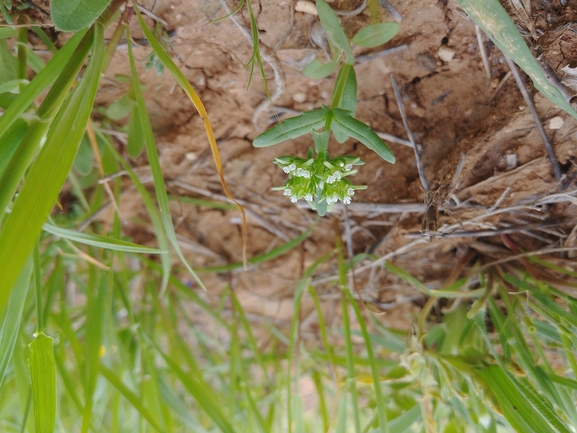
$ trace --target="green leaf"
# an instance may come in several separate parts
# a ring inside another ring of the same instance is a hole
[[[351,42],[356,45],[369,48],[374,48],[387,42],[393,38],[398,32],[400,27],[398,23],[394,22],[388,22],[386,23],[378,23],[366,26],[359,31],[353,38]]]
[[[51,7],[51,14],[53,22],[57,29],[61,31],[65,31],[74,32],[90,26],[100,15],[106,8],[111,0],[53,0]]]
[[[42,227],[54,204],[70,170],[92,109],[100,77],[104,50],[103,27],[96,24],[94,35],[94,47],[91,59],[82,80],[67,101],[52,124],[45,143],[36,159],[30,168],[11,212],[7,217],[0,233],[0,258],[4,271],[0,273],[0,312],[3,311],[13,286],[21,271],[38,241]]]
[[[55,427],[56,413],[56,367],[54,355],[54,342],[53,338],[49,337],[42,332],[36,336],[35,340],[29,345],[30,349],[29,368],[30,366],[30,375],[34,405],[35,424],[37,433],[52,433]]]
[[[80,144],[78,152],[74,161],[73,165],[75,169],[81,176],[85,176],[89,174],[92,170],[93,166],[93,151],[87,134],[84,134]]]
[[[144,131],[141,122],[141,117],[138,111],[138,105],[133,103],[132,112],[130,117],[128,134],[128,138],[127,149],[128,153],[131,158],[137,158],[141,154],[144,147]]]
[[[341,51],[344,55],[345,64],[354,65],[355,61],[354,56],[350,47],[349,42],[337,17],[335,13],[329,5],[323,0],[316,0],[316,5],[320,20],[326,33],[329,42],[335,51]]]
[[[359,141],[379,155],[383,159],[391,164],[395,163],[395,157],[386,145],[374,131],[367,125],[352,117],[350,112],[337,108],[333,108],[334,118],[332,127],[341,133],[349,136]]]
[[[61,228],[47,223],[43,225],[43,230],[54,235],[73,241],[106,249],[126,252],[131,253],[156,254],[164,254],[168,251],[163,251],[153,248],[147,247],[121,240],[93,234],[88,234]]]
[[[357,103],[357,85],[356,74],[353,66],[345,64],[340,70],[336,80],[331,101],[331,107],[345,109],[354,115]],[[336,140],[340,143],[344,143],[349,137],[349,135],[345,134],[338,128],[333,130]]]
[[[256,137],[253,142],[253,146],[258,147],[268,147],[280,143],[289,139],[293,139],[306,134],[310,133],[314,130],[320,129],[324,124],[327,116],[330,111],[328,107],[324,106],[316,110],[304,112],[301,115],[284,120],[272,128]]]
[[[17,33],[16,29],[12,27],[8,27],[2,26],[0,28],[0,39],[4,39],[16,37]]]
[[[338,62],[332,61],[325,63],[323,63],[317,58],[303,68],[302,73],[306,76],[313,79],[321,79],[326,77],[333,73],[336,69],[338,65]]]
[[[548,81],[544,73],[513,21],[498,0],[458,0],[458,2],[472,20],[485,32],[504,54],[509,57],[525,71],[533,81],[535,87],[556,105],[577,119],[577,113],[565,99],[559,90]]]
[[[110,104],[106,110],[106,116],[112,120],[120,120],[126,117],[130,112],[132,108],[133,104],[132,100],[125,95],[117,100]]]
[[[2,384],[6,371],[11,360],[20,326],[27,293],[29,289],[32,270],[32,260],[29,260],[16,283],[14,292],[12,292],[0,331],[0,389],[2,389]]]

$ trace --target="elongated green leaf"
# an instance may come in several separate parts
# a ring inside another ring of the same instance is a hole
[[[157,200],[160,208],[162,221],[169,241],[184,265],[202,288],[206,290],[205,286],[193,269],[191,268],[183,254],[178,243],[171,215],[166,187],[160,163],[150,120],[147,113],[143,95],[137,73],[131,45],[129,44],[128,49],[130,65],[132,77],[132,84],[136,102],[138,106],[137,112],[140,117],[140,123],[144,137],[144,142],[153,178]],[[128,40],[130,40],[130,33],[127,26],[126,31]]]
[[[334,61],[323,63],[317,58],[303,68],[302,72],[304,75],[313,79],[321,79],[326,77],[333,73],[337,69],[338,63]]]
[[[354,56],[350,47],[349,42],[335,13],[327,3],[325,0],[316,0],[316,5],[320,20],[326,33],[329,42],[332,48],[342,52],[344,56],[345,63],[352,65],[354,65],[355,61]]]
[[[336,81],[331,101],[331,107],[338,108],[349,111],[353,117],[356,110],[357,100],[357,85],[356,74],[353,66],[346,64],[341,67]],[[344,143],[349,138],[349,134],[343,134],[342,129],[335,128],[333,131],[334,136],[339,143]]]
[[[114,371],[100,364],[100,371],[105,378],[124,396],[147,422],[158,431],[161,432],[165,431],[155,420],[150,414],[150,410],[142,402],[142,398],[129,389],[115,373]]]
[[[387,22],[385,23],[380,23],[372,24],[362,28],[353,38],[351,42],[359,46],[370,48],[374,48],[387,42],[393,38],[398,32],[400,28],[399,24],[395,22]]]
[[[577,113],[563,97],[560,91],[548,81],[543,71],[519,32],[516,26],[498,0],[456,0],[473,21],[485,32],[504,54],[508,56],[524,70],[531,78],[536,88],[556,105],[577,119]]]
[[[86,31],[82,31],[75,34],[58,52],[48,63],[44,69],[34,78],[21,94],[0,117],[0,147],[3,147],[3,135],[7,129],[30,105],[35,99],[46,87],[51,85],[61,74],[68,61],[78,57],[79,53],[74,53],[79,44],[86,34]],[[92,38],[90,37],[86,39],[91,42]],[[85,57],[81,57],[82,62]]]
[[[49,132],[46,142],[35,161],[30,168],[26,179],[14,204],[12,212],[7,218],[0,234],[0,261],[3,265],[5,271],[0,273],[0,312],[3,311],[13,286],[30,254],[38,240],[42,227],[56,200],[76,155],[80,141],[91,112],[99,81],[103,56],[103,27],[97,24],[94,33],[95,44],[92,57],[83,79],[56,118]]]
[[[298,116],[287,119],[283,121],[256,137],[253,142],[253,146],[258,147],[266,147],[274,145],[290,139],[296,138],[321,128],[324,124],[327,116],[330,111],[328,107],[323,106],[322,108],[305,112]]]
[[[544,418],[543,414],[538,407],[534,406],[525,394],[523,388],[521,388],[514,382],[512,377],[508,374],[500,367],[492,366],[484,369],[478,372],[479,376],[485,381],[501,407],[506,418],[517,431],[528,433],[570,433],[570,430],[566,428],[556,429]]]
[[[30,349],[30,358],[29,363],[34,405],[35,424],[37,433],[51,433],[54,431],[56,418],[56,367],[54,355],[54,340],[42,332],[36,336],[35,340],[29,345]]]
[[[2,387],[2,383],[7,369],[13,354],[19,330],[26,298],[29,288],[32,269],[32,261],[29,260],[16,283],[14,292],[12,292],[0,331],[0,390]]]
[[[10,92],[13,93],[19,93],[19,92],[21,85],[25,85],[29,83],[28,80],[24,79],[14,79],[16,80],[11,80],[0,84],[0,93]]]
[[[1,28],[0,26],[0,39],[5,39],[9,38],[16,37],[17,33],[16,29],[12,27],[6,27],[2,26]]]
[[[4,145],[0,147],[0,179],[2,178],[4,170],[8,165],[18,146],[25,134],[29,126],[24,120],[19,119],[9,127],[9,131],[6,131],[3,135]],[[0,216],[4,214],[0,212]]]
[[[68,45],[75,40],[76,35],[69,41],[25,89],[0,118],[0,156],[6,156],[14,143],[7,139],[7,135],[13,131],[12,126],[15,122],[21,122],[18,118],[45,86],[49,85],[54,81],[53,85],[46,97],[38,109],[36,115],[37,119],[33,120],[18,146],[5,170],[0,172],[0,220],[2,219],[6,208],[12,199],[24,175],[51,125],[52,121],[63,102],[83,63],[92,43],[93,31],[81,42],[79,38],[72,45]],[[67,53],[70,58],[58,57]],[[53,62],[58,60],[58,68]],[[49,76],[44,74],[50,72]],[[59,74],[57,79],[55,73]]]
[[[141,117],[138,111],[138,105],[133,103],[132,109],[132,113],[130,117],[128,134],[128,138],[127,149],[128,153],[131,158],[137,158],[141,154],[144,147],[144,129],[141,123]]]
[[[54,24],[58,30],[72,32],[81,30],[89,26],[99,17],[109,4],[111,0],[52,0],[51,10],[51,14]]]
[[[347,135],[359,141],[379,155],[381,158],[390,163],[395,163],[395,157],[386,145],[374,131],[367,125],[352,117],[349,111],[336,108],[332,110],[334,113],[334,120],[331,127],[338,130],[343,134]]]
[[[121,240],[93,234],[88,234],[61,228],[47,223],[43,225],[43,230],[54,235],[73,241],[106,249],[126,252],[131,253],[156,254],[166,254],[168,251],[163,251],[153,248],[144,246]]]

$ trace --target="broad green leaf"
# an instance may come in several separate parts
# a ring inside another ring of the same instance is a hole
[[[519,32],[517,27],[498,0],[456,0],[474,22],[485,32],[504,54],[509,57],[525,71],[533,81],[535,87],[556,105],[577,119],[577,113],[564,98],[559,90],[548,81],[543,71]]]
[[[15,288],[10,297],[4,318],[0,330],[0,389],[2,389],[2,384],[6,371],[11,360],[20,326],[27,293],[29,289],[32,270],[32,262],[30,259],[22,272],[16,283]]]
[[[163,251],[153,248],[147,247],[121,240],[93,234],[88,234],[61,228],[47,223],[43,225],[43,230],[54,235],[73,241],[106,249],[126,252],[131,253],[156,254],[164,254],[168,251]]]
[[[325,30],[328,40],[334,50],[342,52],[344,55],[344,62],[350,65],[354,65],[355,61],[349,42],[335,13],[325,0],[316,0],[317,11],[322,25]]]
[[[111,0],[52,0],[51,9],[51,14],[53,22],[57,29],[61,31],[74,32],[85,28],[89,26],[99,17],[109,4]]]
[[[301,115],[284,120],[272,128],[256,137],[253,142],[253,146],[258,147],[268,147],[282,142],[291,139],[307,134],[324,126],[327,115],[330,111],[328,107],[324,106],[322,108],[311,111],[303,112]]]
[[[141,122],[141,117],[138,111],[138,105],[133,103],[132,112],[130,117],[128,134],[128,138],[127,149],[128,153],[131,158],[137,158],[141,154],[144,147],[144,135],[143,128]]]
[[[36,159],[30,168],[11,212],[7,217],[0,233],[0,258],[4,271],[0,273],[0,312],[4,311],[11,290],[23,267],[37,243],[42,227],[54,204],[70,170],[92,109],[99,81],[104,50],[102,26],[97,24],[95,28],[93,54],[82,80],[58,114],[51,127],[45,143]]]
[[[35,419],[36,433],[52,433],[55,427],[56,415],[56,367],[54,355],[54,339],[41,332],[30,345],[30,356],[29,361],[30,375],[34,405],[34,415]]]
[[[367,125],[352,117],[349,111],[335,108],[333,110],[334,115],[334,119],[331,126],[343,134],[345,134],[359,141],[379,155],[383,159],[391,164],[395,163],[395,157],[386,145],[374,131]]]
[[[303,68],[302,73],[306,76],[313,79],[321,79],[326,77],[333,73],[337,69],[338,63],[334,61],[323,63],[317,58]]]
[[[394,22],[387,22],[385,23],[380,23],[372,24],[362,28],[353,38],[351,42],[359,46],[370,48],[374,48],[387,42],[393,38],[398,32],[400,27],[398,23]]]
[[[105,111],[107,117],[113,120],[120,120],[126,117],[130,112],[132,108],[133,104],[132,100],[126,95],[111,103]]]

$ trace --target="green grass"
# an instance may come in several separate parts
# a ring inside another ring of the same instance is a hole
[[[29,55],[23,32],[0,28],[0,38],[19,38],[16,54],[0,44],[0,57],[5,61],[0,90],[18,91],[14,98],[1,98],[3,112],[0,123],[0,432],[361,432],[569,432],[577,423],[577,358],[577,299],[557,288],[555,283],[575,277],[574,273],[535,256],[519,264],[477,268],[480,284],[471,289],[468,277],[434,290],[394,264],[386,263],[386,270],[431,298],[411,333],[385,328],[380,315],[358,302],[346,276],[351,266],[345,259],[340,234],[335,232],[334,251],[319,258],[302,273],[295,287],[291,323],[284,328],[270,320],[264,328],[251,320],[232,286],[212,287],[207,295],[201,289],[203,274],[228,272],[243,267],[241,263],[192,270],[179,250],[169,210],[167,194],[134,61],[130,52],[134,111],[133,133],[143,141],[154,178],[154,193],[144,187],[126,159],[90,120],[102,70],[108,64],[103,32],[112,10],[89,30],[80,31],[44,65]],[[118,214],[108,230],[94,222],[82,233],[74,229],[110,199],[119,202],[122,184],[119,177],[102,186],[97,179],[123,169],[138,192],[156,234],[157,248],[138,245],[124,235]],[[341,291],[338,324],[328,327],[318,289],[310,283],[321,265],[329,263],[339,268],[334,287]],[[302,301],[313,301],[319,332],[315,341],[305,341],[300,334]],[[266,253],[246,260],[252,267],[279,257],[305,242],[315,228],[315,223],[304,234]],[[66,215],[52,212],[67,179],[74,188],[75,201]],[[427,315],[440,297],[461,302],[437,321]],[[83,141],[92,145],[83,150],[89,169],[83,175],[72,167]],[[237,208],[229,204],[177,198],[194,205],[233,211]],[[157,52],[167,70],[183,80],[167,53]],[[181,83],[200,112],[205,109],[188,83]],[[538,277],[544,268],[558,276],[551,282]],[[30,83],[22,72],[29,65],[35,73]],[[189,276],[197,281],[193,289],[184,282]],[[87,67],[77,83],[78,74],[88,57]],[[212,141],[210,124],[205,124],[208,141]],[[39,106],[37,97],[50,87]],[[93,137],[86,133],[88,124],[94,129]],[[174,256],[182,263],[172,269]]]

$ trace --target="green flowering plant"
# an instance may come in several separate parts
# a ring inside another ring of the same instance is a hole
[[[337,76],[330,105],[304,112],[300,115],[285,120],[256,137],[253,142],[254,147],[267,147],[311,133],[314,141],[314,151],[310,147],[307,159],[291,155],[277,158],[273,161],[290,177],[285,185],[272,189],[282,191],[293,202],[303,199],[321,216],[331,211],[335,203],[340,201],[345,205],[350,204],[355,191],[367,188],[363,185],[355,185],[345,177],[358,173],[354,166],[365,164],[363,160],[355,156],[347,155],[330,158],[328,148],[331,130],[337,142],[343,143],[350,138],[359,141],[387,162],[394,163],[395,157],[387,146],[369,126],[354,117],[357,101],[357,82],[354,67],[355,60],[348,40],[334,12],[324,0],[316,0],[320,21],[329,37],[332,52],[337,54],[332,62],[336,65],[342,60],[344,61]],[[388,39],[399,29],[397,25],[394,29],[389,28]]]
[[[313,158],[313,149],[309,147],[309,158],[305,159],[295,156],[285,156],[277,158],[273,161],[289,175],[289,179],[285,185],[273,188],[273,190],[282,190],[287,197],[294,203],[302,199],[306,200],[311,208],[318,211],[326,205],[326,211],[330,212],[335,204],[340,200],[345,205],[350,204],[355,191],[366,189],[367,185],[355,185],[345,177],[356,174],[358,170],[352,168],[356,165],[363,165],[364,161],[357,156],[345,155],[330,159],[327,154],[322,153]]]

